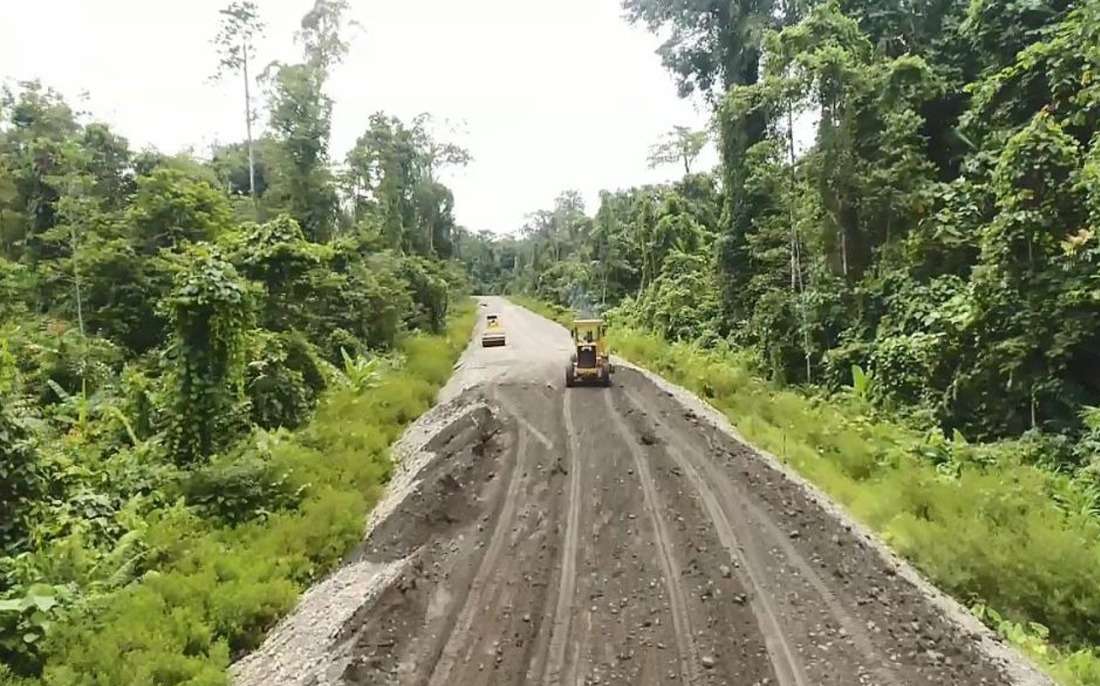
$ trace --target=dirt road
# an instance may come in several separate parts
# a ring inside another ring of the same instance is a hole
[[[681,394],[629,367],[618,368],[612,388],[565,388],[562,378],[570,339],[559,326],[494,297],[483,310],[500,312],[509,338],[505,348],[470,348],[437,416],[420,424],[421,447],[375,518],[368,537],[344,570],[308,595],[299,611],[255,654],[237,666],[237,684],[451,685],[707,684],[792,686],[1050,684],[970,620],[953,618],[950,604],[935,598],[820,501],[681,398]]]

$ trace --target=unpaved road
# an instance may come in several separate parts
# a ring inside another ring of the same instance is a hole
[[[263,648],[236,665],[237,686],[266,684],[457,685],[707,684],[792,686],[1050,684],[966,617],[885,556],[858,529],[709,419],[701,405],[631,367],[618,368],[611,388],[564,388],[563,369],[570,343],[561,327],[498,298],[488,298],[482,311],[499,311],[509,336],[504,348],[470,347],[436,414],[419,423],[419,448],[373,520],[368,537],[343,570],[306,595],[297,613],[277,629]]]

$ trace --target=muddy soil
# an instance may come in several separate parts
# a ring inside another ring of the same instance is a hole
[[[590,684],[707,684],[737,686],[910,686],[1051,683],[1024,663],[989,653],[989,636],[955,619],[839,517],[732,435],[704,419],[641,371],[620,367],[611,388],[564,388],[562,370],[569,340],[557,326],[495,298],[489,306],[502,313],[509,339],[505,348],[471,349],[460,370],[464,389],[451,399],[452,411],[422,448],[423,463],[382,520],[375,523],[347,566],[370,576],[352,607],[330,608],[344,619],[324,643],[330,658],[294,667],[293,617],[263,655],[237,670],[237,684],[449,685]],[[323,613],[324,598],[308,598],[304,612]]]

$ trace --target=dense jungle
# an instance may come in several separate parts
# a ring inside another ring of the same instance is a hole
[[[674,183],[604,190],[594,208],[568,189],[509,236],[458,225],[441,172],[473,161],[427,113],[407,122],[379,111],[346,155],[330,150],[332,107],[325,84],[348,50],[347,0],[317,0],[296,37],[300,57],[258,73],[248,51],[265,24],[253,2],[235,2],[211,22],[220,77],[242,82],[249,139],[186,155],[134,148],[115,130],[38,81],[8,83],[0,93],[0,685],[226,684],[229,663],[259,646],[268,630],[361,539],[363,521],[395,470],[387,448],[432,403],[475,327],[472,293],[497,294],[566,322],[573,312],[605,316],[616,352],[694,390],[732,418],[742,432],[827,491],[936,583],[1066,684],[1100,684],[1100,270],[1100,4],[1067,0],[942,0],[919,7],[890,0],[782,3],[759,0],[623,0],[624,19],[661,36],[660,56],[682,95],[704,103],[714,117],[705,131],[676,125],[650,149],[650,164],[683,172]],[[721,153],[716,169],[697,168],[706,144]],[[796,122],[808,122],[809,142],[798,144]]]

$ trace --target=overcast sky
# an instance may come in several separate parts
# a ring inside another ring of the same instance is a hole
[[[366,30],[355,34],[351,53],[330,82],[329,93],[336,100],[331,153],[339,161],[377,109],[407,120],[423,111],[463,125],[459,139],[475,156],[472,165],[446,179],[455,192],[457,221],[473,230],[509,231],[519,227],[527,213],[549,206],[562,189],[580,189],[594,211],[599,190],[675,178],[681,174],[676,167],[650,171],[645,166],[647,147],[674,124],[701,125],[707,117],[697,104],[677,98],[673,82],[654,53],[659,40],[622,19],[618,0],[351,0],[353,15]],[[245,137],[238,81],[217,87],[205,81],[217,62],[209,43],[225,0],[151,1],[147,0],[0,0],[0,78],[39,79],[75,100],[86,90],[85,109],[116,127],[136,148],[149,143],[167,152]],[[262,62],[298,57],[292,34],[313,0],[256,0],[268,28],[259,56]],[[710,168],[717,158],[709,148],[698,164]]]

